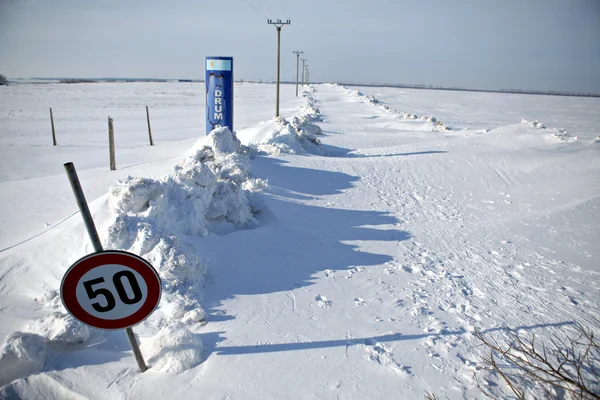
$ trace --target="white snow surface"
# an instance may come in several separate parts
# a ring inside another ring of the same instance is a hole
[[[0,310],[0,398],[144,399],[163,398],[295,399],[324,398],[357,399],[422,398],[426,391],[450,399],[484,397],[477,384],[501,398],[507,393],[502,379],[483,368],[483,349],[473,334],[474,330],[501,341],[511,332],[560,341],[575,331],[575,323],[600,334],[600,141],[600,99],[314,85],[295,98],[293,85],[282,85],[281,117],[273,118],[274,86],[237,83],[235,133],[221,127],[205,137],[203,130],[204,87],[200,84],[121,83],[117,84],[22,84],[2,88],[0,107]],[[62,276],[72,262],[93,251],[61,164],[74,161],[105,249],[124,249],[146,258],[160,273],[164,292],[157,312],[134,328],[150,370],[140,374],[123,332],[90,329],[65,313],[58,291]],[[117,141],[117,171],[108,171],[106,116],[114,117]],[[145,105],[150,105],[155,146],[146,144]],[[47,107],[53,107],[59,146],[52,147]],[[543,397],[541,389],[530,386],[531,395]]]

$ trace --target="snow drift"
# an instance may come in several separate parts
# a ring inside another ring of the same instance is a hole
[[[157,269],[163,284],[163,295],[158,309],[145,324],[152,331],[160,330],[155,338],[148,339],[151,357],[160,371],[180,372],[201,362],[201,341],[184,326],[204,321],[206,314],[199,302],[207,271],[207,262],[201,258],[186,239],[191,236],[207,236],[213,223],[230,224],[233,229],[242,229],[256,223],[253,208],[246,193],[262,190],[266,183],[249,178],[249,149],[241,144],[235,135],[226,127],[213,130],[207,138],[199,140],[188,156],[179,162],[170,173],[159,179],[130,177],[116,182],[109,190],[108,206],[111,219],[106,232],[102,235],[104,248],[129,251],[145,258]],[[63,312],[56,311],[32,322],[27,333],[16,332],[8,337],[0,352],[0,370],[5,380],[2,384],[40,371],[44,364],[46,344],[65,349],[88,342],[94,331]],[[42,295],[39,302],[47,308],[55,310],[62,308],[57,290],[51,290]],[[178,350],[156,350],[166,342],[178,346]]]
[[[240,139],[250,147],[254,153],[275,155],[283,153],[294,154],[310,153],[324,156],[325,152],[317,136],[322,135],[321,128],[312,122],[321,121],[321,113],[317,106],[317,101],[310,95],[316,91],[312,85],[302,92],[305,100],[298,114],[289,120],[279,117],[263,122],[257,126],[238,133]]]

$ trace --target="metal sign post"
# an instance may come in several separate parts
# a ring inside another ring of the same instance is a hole
[[[140,322],[152,313],[160,301],[161,285],[159,276],[149,263],[134,254],[117,251],[104,251],[82,189],[73,162],[64,165],[80,211],[95,252],[80,259],[67,270],[61,285],[61,297],[66,308],[73,317],[88,325],[101,329],[125,329],[129,343],[132,349],[140,371],[145,372],[147,368],[136,338],[131,326]]]

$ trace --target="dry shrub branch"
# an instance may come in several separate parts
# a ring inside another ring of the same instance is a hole
[[[510,345],[499,344],[494,338],[486,338],[482,332],[476,332],[476,337],[490,350],[483,360],[487,368],[495,372],[506,384],[514,396],[519,399],[525,399],[527,387],[533,386],[539,388],[548,396],[552,398],[559,396],[575,399],[600,399],[600,345],[591,332],[578,325],[577,334],[564,341],[550,340],[545,343],[537,339],[535,334],[525,337],[514,332],[509,332]],[[490,397],[495,398],[480,385],[481,390]]]

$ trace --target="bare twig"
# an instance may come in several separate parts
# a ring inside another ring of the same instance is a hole
[[[583,327],[578,326],[579,335],[574,338],[569,338],[561,345],[552,339],[549,347],[544,343],[538,344],[534,334],[527,340],[515,333],[510,332],[509,337],[512,342],[507,346],[500,345],[494,338],[487,338],[480,332],[476,332],[475,336],[486,346],[490,349],[490,353],[482,358],[485,364],[502,378],[512,393],[519,399],[525,399],[526,393],[524,383],[528,382],[536,384],[551,397],[553,389],[561,389],[572,397],[580,399],[600,399],[600,386],[597,366],[600,362],[600,345],[596,341],[592,332],[586,331]],[[498,358],[508,362],[508,366],[499,365]],[[507,367],[516,369],[516,374],[511,371],[507,371]],[[480,384],[480,388],[487,396],[491,395],[483,390]]]

